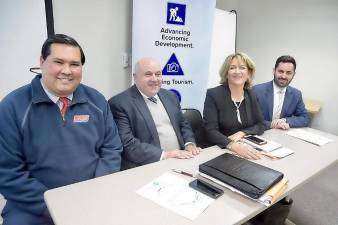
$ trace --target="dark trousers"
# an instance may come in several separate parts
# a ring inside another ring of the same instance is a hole
[[[284,225],[290,211],[293,201],[292,199],[288,199],[284,198],[267,209],[250,220],[251,223],[255,225]]]

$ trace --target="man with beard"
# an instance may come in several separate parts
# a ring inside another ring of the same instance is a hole
[[[296,68],[296,60],[291,56],[285,55],[279,57],[276,61],[273,71],[274,77],[273,81],[268,82],[254,86],[253,89],[255,92],[264,117],[266,128],[281,129],[288,130],[286,129],[297,127],[306,127],[309,123],[309,117],[303,101],[301,91],[288,85],[294,77]]]

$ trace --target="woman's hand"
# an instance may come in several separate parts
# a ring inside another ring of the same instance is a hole
[[[235,133],[230,136],[227,137],[233,141],[237,142],[241,140],[246,134],[244,132],[240,131],[239,131]]]
[[[235,152],[235,153],[241,157],[248,159],[256,160],[261,159],[261,157],[262,155],[256,150],[250,146],[244,143],[240,142],[236,142],[232,144],[231,145],[231,151]]]

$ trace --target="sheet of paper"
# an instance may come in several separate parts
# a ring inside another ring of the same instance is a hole
[[[281,158],[285,157],[294,153],[294,151],[288,148],[282,147],[280,148],[279,148],[275,150],[268,153],[267,154],[272,157],[275,158]]]
[[[285,133],[288,135],[301,139],[316,145],[321,146],[328,143],[333,141],[333,140],[320,135],[318,135],[301,128],[297,128],[299,129],[292,129]]]
[[[165,173],[144,186],[137,190],[136,193],[144,197],[153,201],[158,204],[183,216],[193,221],[197,217],[215,200],[197,191],[196,191],[188,186],[189,181],[169,173]]]

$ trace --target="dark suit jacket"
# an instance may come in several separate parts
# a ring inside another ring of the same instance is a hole
[[[227,137],[239,131],[242,131],[247,134],[255,134],[259,135],[263,133],[265,129],[263,121],[263,117],[254,94],[251,90],[247,89],[245,90],[244,95],[243,106],[241,111],[242,124],[239,123],[237,119],[236,109],[233,102],[232,102],[230,90],[227,83],[214,88],[209,89],[208,88],[204,105],[204,111],[203,115],[204,119],[204,125],[205,133],[210,144],[215,145],[215,144],[222,148],[225,148],[231,140]]]
[[[290,86],[286,88],[285,96],[281,112],[281,118],[285,118],[290,127],[305,127],[309,125],[310,120],[303,101],[301,92],[297,89]],[[267,129],[270,129],[271,125],[272,118],[273,112],[273,98],[274,100],[273,91],[273,81],[260,84],[253,87],[255,93],[260,106],[264,116],[265,124]]]
[[[160,145],[160,141],[154,121],[142,95],[134,85],[125,91],[113,97],[109,100],[109,104],[118,128],[120,136],[124,149],[122,156],[122,169],[130,168],[146,164],[157,161],[160,159],[162,152]],[[179,142],[181,149],[184,149],[184,143],[191,142],[195,143],[194,135],[188,122],[184,118],[181,111],[180,105],[174,93],[164,89],[160,89],[158,95],[167,112]]]

